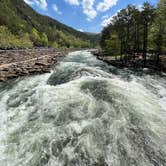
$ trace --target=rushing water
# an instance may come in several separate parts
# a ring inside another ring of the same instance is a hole
[[[135,74],[127,70],[119,70],[96,59],[93,55],[85,51],[71,53],[63,59],[60,62],[50,74],[46,74],[18,79],[4,84],[0,84],[0,166],[166,166],[166,78],[155,75],[145,75]]]

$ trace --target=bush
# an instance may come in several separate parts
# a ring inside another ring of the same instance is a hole
[[[19,35],[16,35],[18,36],[12,34],[8,29],[8,28],[4,26],[0,26],[0,48],[6,49],[9,48],[24,48],[28,47],[29,48],[33,47],[33,45],[31,41],[30,42],[29,34],[27,33],[23,33]]]

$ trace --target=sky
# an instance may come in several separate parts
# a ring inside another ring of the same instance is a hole
[[[112,16],[113,16],[120,10],[124,8],[129,4],[132,4],[140,8],[141,6],[145,1],[145,0],[24,0],[29,5],[38,12],[44,15],[47,15],[63,23],[80,31],[86,32],[99,33],[103,28],[105,26],[108,24]],[[147,1],[151,3],[152,5],[156,5],[158,1],[159,0],[146,0]]]

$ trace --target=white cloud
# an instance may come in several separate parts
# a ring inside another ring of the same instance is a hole
[[[138,5],[137,8],[140,12],[141,11],[143,10],[143,5]]]
[[[79,0],[64,0],[67,2],[71,5],[79,5]]]
[[[111,8],[112,6],[116,5],[116,4],[118,0],[103,0],[103,2],[100,2],[97,6],[97,11],[104,12]]]
[[[94,0],[83,0],[82,3],[83,9],[83,13],[88,17],[87,20],[89,21],[93,19],[97,16],[97,13],[93,6],[94,4]]]
[[[78,31],[83,32],[85,31],[82,29],[78,29]]]
[[[120,10],[118,10],[114,15],[110,16],[106,15],[102,17],[102,21],[101,25],[104,27],[105,27],[111,23],[113,23],[113,17],[116,16],[117,16],[117,15]]]
[[[109,17],[109,15],[106,15],[102,16],[102,19],[105,19]]]
[[[59,14],[62,14],[61,10],[60,12],[57,5],[56,4],[52,4],[54,5],[52,6],[54,11]]]
[[[47,8],[47,1],[45,0],[34,0],[35,2],[41,9],[46,10]]]
[[[97,16],[97,13],[93,6],[95,1],[96,0],[82,0],[83,13],[87,16],[87,20],[89,21],[93,19]],[[70,4],[71,5],[80,5],[80,0],[63,0],[66,2]]]
[[[33,5],[35,3],[30,0],[25,0],[23,1],[30,5]]]
[[[104,28],[105,27],[110,24],[112,20],[112,15],[111,17],[104,19],[101,24]]]
[[[47,5],[48,5],[46,0],[24,0],[27,4],[32,5],[36,5],[42,9],[45,10],[47,9]]]

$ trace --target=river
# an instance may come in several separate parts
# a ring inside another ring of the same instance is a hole
[[[0,166],[166,166],[166,78],[158,76],[132,72],[126,69],[122,70],[116,68],[96,59],[89,51],[78,51],[69,54],[59,62],[51,73],[21,78],[5,83],[0,83]]]

